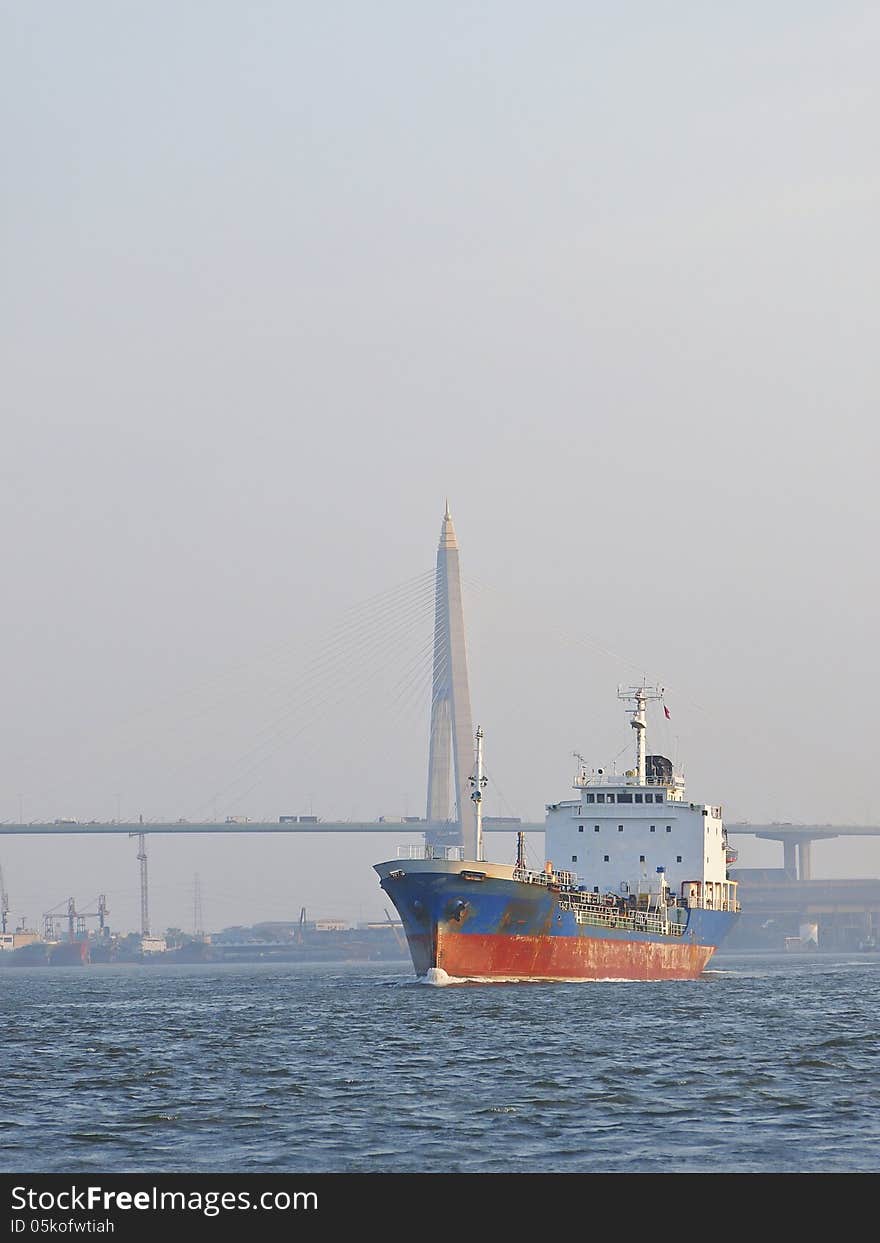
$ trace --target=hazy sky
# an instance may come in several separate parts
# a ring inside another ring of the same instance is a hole
[[[462,549],[474,719],[485,728],[490,814],[541,818],[545,802],[568,796],[575,751],[604,764],[632,743],[616,687],[644,675],[663,684],[672,717],[654,743],[684,762],[692,798],[724,804],[726,819],[875,823],[878,677],[878,87],[880,9],[869,3],[502,2],[458,3],[175,0],[1,3],[2,153],[2,682],[0,819],[318,815],[334,818],[425,813],[431,570],[447,495]],[[193,874],[200,873],[207,926],[310,914],[379,918],[386,903],[369,865],[394,853],[391,838],[150,839],[153,925],[190,924]],[[133,841],[0,839],[14,918],[107,892],[114,926],[137,922],[137,868]],[[816,875],[880,874],[880,839],[814,846]],[[781,847],[740,839],[741,863],[781,865]]]

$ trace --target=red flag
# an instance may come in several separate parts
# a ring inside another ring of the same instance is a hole
[[[671,719],[669,710],[668,709],[664,703],[664,712],[666,719]]]

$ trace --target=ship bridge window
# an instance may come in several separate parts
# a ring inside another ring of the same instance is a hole
[[[648,792],[649,793],[645,793],[644,798],[645,803],[649,803],[653,802],[654,797],[652,793]]]
[[[600,826],[595,824],[594,828],[594,832],[598,833],[599,831],[600,833]]]
[[[578,856],[576,855],[572,855],[571,858],[571,862],[576,863],[578,860]]]
[[[596,795],[596,799],[597,803],[603,804],[605,801],[605,796],[602,792]]]
[[[608,862],[610,861],[610,857],[609,855],[605,855],[603,856],[604,862]]]
[[[612,792],[607,795],[607,802],[610,803],[614,803],[615,801],[615,796]]]
[[[581,834],[582,833],[584,832],[584,828],[583,824],[578,826],[578,830]]]
[[[643,795],[640,793],[636,793],[634,797],[636,803],[643,803]]]
[[[659,792],[655,794],[655,803],[663,803],[664,799],[664,794]]]
[[[617,797],[617,803],[633,803],[633,798],[632,794],[628,793],[620,793]]]
[[[643,864],[646,860],[646,856],[642,855],[639,856],[639,861]]]
[[[592,793],[586,793],[586,803],[595,803],[595,795]]]
[[[650,828],[650,832],[654,833],[656,830],[656,826],[651,824]]]
[[[666,833],[671,833],[671,826],[667,825],[666,828]]]
[[[682,861],[682,856],[676,856],[676,861],[679,863],[683,862]]]
[[[618,832],[622,832],[624,831],[624,827],[622,824],[618,825]]]

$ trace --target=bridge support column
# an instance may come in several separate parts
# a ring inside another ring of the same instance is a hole
[[[798,843],[798,879],[803,881],[812,879],[811,860],[811,849],[812,843],[809,839]]]
[[[784,857],[783,861],[785,875],[787,879],[796,880],[798,876],[796,848],[797,850],[797,843],[790,839],[783,840]]]

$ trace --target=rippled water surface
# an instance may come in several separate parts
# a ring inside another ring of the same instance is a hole
[[[880,1170],[880,955],[752,955],[719,955],[702,979],[690,982],[481,985],[428,988],[414,982],[409,965],[118,967],[8,969],[1,972],[3,1169],[32,1172],[397,1172],[863,1172]]]

